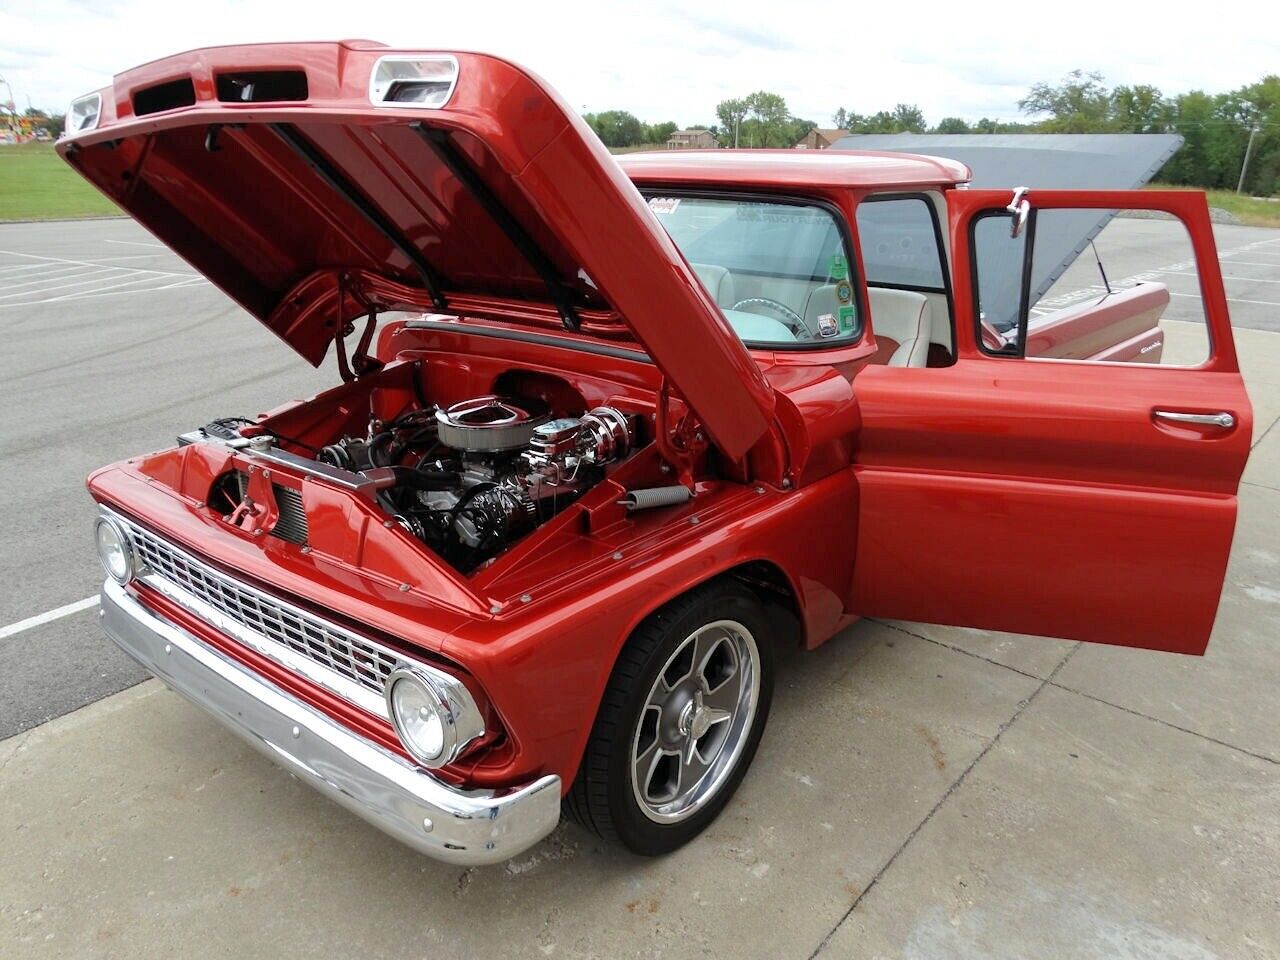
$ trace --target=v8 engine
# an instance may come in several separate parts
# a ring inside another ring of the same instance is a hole
[[[377,473],[380,483],[376,498],[394,519],[460,570],[470,571],[575,501],[603,477],[603,467],[627,456],[636,438],[633,419],[614,407],[598,406],[580,417],[554,417],[542,400],[486,395],[441,408],[416,409],[387,422],[372,420],[364,437],[344,437],[318,451],[317,461],[355,473]]]

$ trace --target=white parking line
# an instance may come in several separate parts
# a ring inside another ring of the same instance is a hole
[[[1280,301],[1262,301],[1247,299],[1227,297],[1227,303],[1238,303],[1276,307],[1280,307]],[[1173,297],[1189,298],[1200,300],[1200,295],[1194,294],[1179,293],[1170,291],[1169,295]]]
[[[138,296],[176,290],[185,290],[204,285],[209,285],[209,281],[200,276],[192,275],[191,277],[167,283],[161,286],[139,289],[130,289],[110,290],[103,292],[85,291],[72,297],[43,300],[0,302],[0,310],[16,307],[21,308],[51,302],[86,302],[91,300],[122,295]]]
[[[120,256],[98,257],[97,261],[114,261],[125,260],[148,259],[153,259],[166,255],[163,253],[155,253],[153,254],[125,255]]]
[[[132,275],[125,277],[113,277],[111,281],[119,281],[97,286],[88,291],[79,291],[48,298],[38,302],[50,303],[81,299],[91,299],[112,290],[140,283],[155,282],[153,277]]]
[[[42,613],[11,624],[0,629],[0,640],[96,606],[99,602],[99,597],[95,595]]]
[[[53,269],[58,269],[59,265],[47,262],[36,263],[8,264],[0,267],[0,274],[21,273]]]
[[[38,289],[21,291],[17,293],[5,294],[0,295],[0,299],[6,300],[15,297],[35,295],[40,296],[57,290],[94,284],[120,278],[119,271],[124,271],[127,276],[136,275],[137,271],[130,271],[122,267],[104,267],[99,270],[77,275],[74,279],[64,283],[57,283]],[[44,299],[33,302],[46,302]]]
[[[58,258],[29,254],[6,250],[0,250],[0,254],[31,258],[41,261],[71,264],[77,264],[85,266],[99,267],[103,265],[97,262],[65,258]],[[194,276],[189,272],[182,272],[155,270],[138,268],[140,272],[145,272],[159,275],[179,277]]]
[[[61,265],[54,271],[44,271],[37,275],[35,279],[22,279],[30,276],[26,274],[17,275],[13,278],[0,278],[17,280],[20,282],[8,283],[0,286],[0,290],[14,290],[24,287],[37,286],[57,280],[66,279],[73,276],[81,276],[94,271],[78,265]]]
[[[1276,279],[1268,279],[1241,277],[1224,275],[1223,280],[1235,280],[1250,283],[1265,283],[1280,284],[1280,280]],[[1195,272],[1171,271],[1160,270],[1155,272],[1171,275],[1195,277],[1200,275]]]
[[[126,245],[133,245],[154,247],[162,249],[167,249],[163,244],[152,242],[145,242],[125,240],[107,239],[102,242],[108,243]]]

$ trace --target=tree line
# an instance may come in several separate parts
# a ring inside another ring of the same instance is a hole
[[[1025,120],[1009,121],[983,117],[975,122],[949,115],[930,125],[918,104],[896,104],[892,109],[863,114],[841,106],[830,116],[832,127],[856,133],[930,133],[953,134],[1042,133],[1178,133],[1186,140],[1183,146],[1162,169],[1157,180],[1172,185],[1236,189],[1248,149],[1250,156],[1243,189],[1258,196],[1280,193],[1280,76],[1272,75],[1227,93],[1211,94],[1197,90],[1168,96],[1149,84],[1108,86],[1102,74],[1075,70],[1057,83],[1035,83],[1017,105]],[[820,124],[792,114],[781,94],[759,90],[742,97],[725,99],[715,106],[716,125],[690,129],[708,129],[722,147],[792,147]],[[585,118],[607,146],[616,148],[665,143],[678,126],[673,122],[648,125],[624,110],[585,114]]]

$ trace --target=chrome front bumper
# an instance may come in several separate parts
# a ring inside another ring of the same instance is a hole
[[[112,580],[105,581],[101,595],[100,619],[106,633],[125,651],[168,686],[207,711],[275,762],[388,834],[432,858],[463,865],[494,864],[518,854],[548,834],[559,823],[561,778],[550,775],[510,792],[464,791],[445,785],[402,758],[361,737],[197,639],[192,634],[150,612]]]

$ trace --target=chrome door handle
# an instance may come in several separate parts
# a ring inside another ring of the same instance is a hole
[[[1223,412],[1203,414],[1161,410],[1155,410],[1154,417],[1158,420],[1178,424],[1189,424],[1213,427],[1224,430],[1228,430],[1235,426],[1236,422],[1234,415],[1228,412]]]

